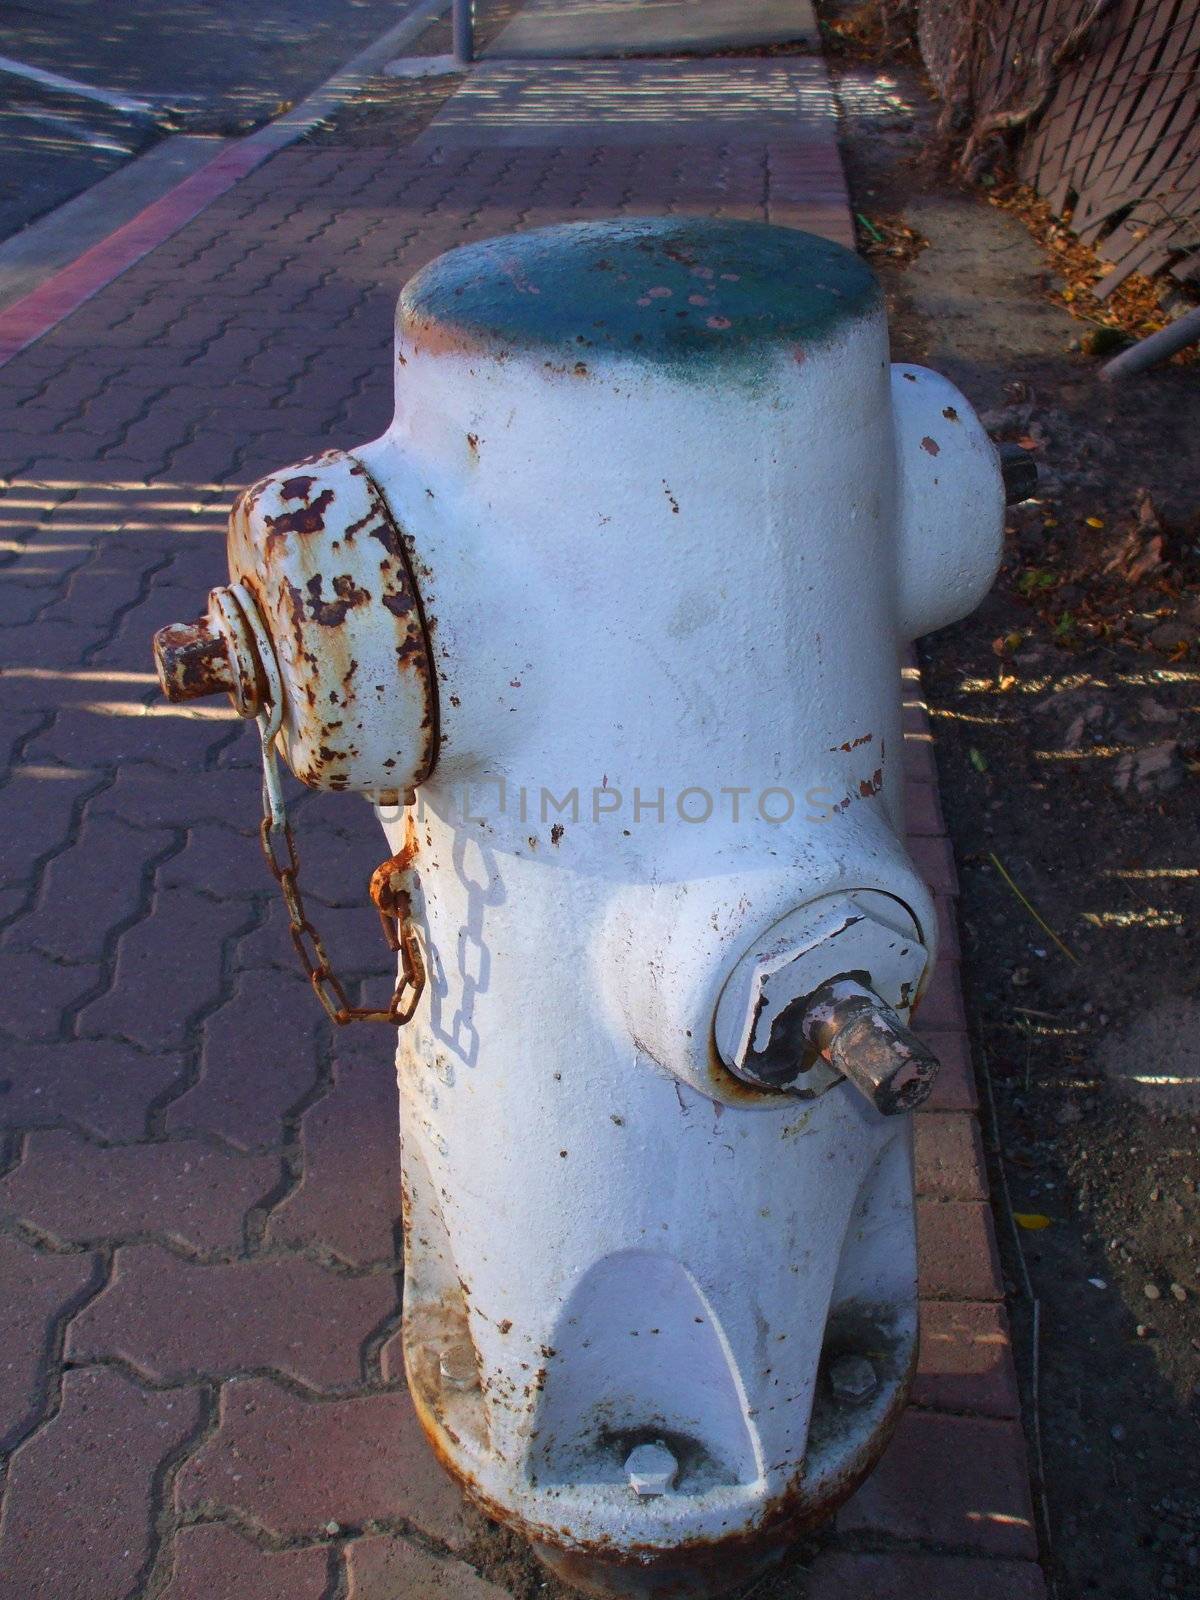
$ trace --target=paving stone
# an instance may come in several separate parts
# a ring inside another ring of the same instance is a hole
[[[286,1135],[284,1120],[289,1111],[319,1084],[330,1028],[309,985],[298,972],[290,970],[245,972],[236,979],[230,999],[204,1021],[202,1028],[201,1072],[197,1082],[167,1108],[165,1121],[169,1132],[207,1131],[244,1150],[280,1145]]]
[[[347,1600],[398,1600],[402,1597],[419,1597],[430,1600],[500,1600],[510,1592],[481,1578],[463,1562],[452,1557],[438,1557],[398,1536],[379,1534],[354,1539],[348,1545],[346,1554],[348,1581]]]
[[[334,1037],[334,1087],[303,1114],[300,1122],[303,1163],[301,1182],[272,1213],[267,1230],[267,1240],[280,1245],[322,1247],[354,1266],[396,1259],[400,1211],[400,1150],[393,1036],[384,1030],[360,1030],[359,1040],[351,1040],[348,1030],[338,1030]]]
[[[930,1299],[993,1301],[1004,1298],[990,1207],[984,1202],[919,1199],[916,1205],[920,1294]]]
[[[64,621],[55,622],[37,618],[18,626],[11,617],[3,635],[5,700],[10,707],[36,708],[51,714],[76,695],[88,702],[96,696],[97,686],[93,681],[76,676],[82,658],[103,640],[106,629],[98,623],[85,630]],[[63,765],[102,766],[103,761],[73,762],[68,756]],[[28,746],[31,753],[40,747],[44,733]],[[43,757],[30,753],[26,759],[39,762]],[[62,594],[62,584],[54,584],[54,595]]]
[[[185,1068],[181,1056],[167,1053],[143,1054],[127,1044],[109,1040],[69,1040],[50,1043],[31,1043],[7,1050],[0,1071],[0,1128],[34,1128],[65,1122],[75,1123],[98,1137],[113,1140],[136,1138],[144,1133],[150,1106],[180,1079]]]
[[[915,1119],[914,1126],[916,1178],[916,1190],[919,1195],[948,1200],[985,1200],[989,1194],[977,1118],[967,1113],[940,1113]]]
[[[112,1281],[73,1321],[67,1335],[67,1355],[76,1362],[118,1355],[155,1381],[177,1383],[199,1376],[225,1376],[248,1370],[271,1369],[314,1389],[332,1391],[364,1382],[363,1347],[396,1310],[397,1286],[389,1273],[349,1278],[301,1257],[261,1258],[225,1264],[188,1262],[157,1245],[134,1245],[116,1251]]]
[[[12,1037],[29,1042],[51,1040],[61,1035],[64,1028],[64,1013],[70,1012],[101,982],[102,968],[97,965],[66,965],[38,952],[0,950],[0,991],[5,995],[4,1031]]]
[[[959,936],[957,916],[957,901],[955,897],[938,894],[934,896],[939,940],[939,959],[957,963],[961,960],[961,946]]]
[[[238,459],[239,451],[229,442],[216,437],[198,437],[165,455],[171,475],[190,481],[206,481],[223,484],[241,481],[242,467]]]
[[[954,1556],[828,1552],[819,1557],[806,1576],[804,1600],[968,1600],[1045,1600],[1046,1588],[1041,1569],[1031,1562],[984,1560]]]
[[[40,583],[29,577],[23,582],[7,582],[0,587],[0,624],[8,635],[9,631],[27,627],[34,623],[45,608],[54,602],[61,592],[61,584],[47,575]],[[21,697],[27,709],[34,709],[25,696]],[[5,676],[6,693],[11,686],[11,680]],[[5,651],[6,659],[13,659]]]
[[[339,907],[326,905],[312,911],[312,918],[321,933],[334,968],[343,979],[391,979],[395,971],[395,957],[382,936],[378,917],[371,906],[365,884],[360,884],[360,900],[353,904]],[[260,925],[239,944],[235,959],[237,966],[246,968],[277,967],[292,970],[296,959],[289,932],[287,910],[280,897],[270,900]],[[301,878],[303,888],[303,861],[302,857]]]
[[[920,1306],[920,1356],[912,1393],[913,1404],[924,1408],[1004,1418],[1019,1417],[1019,1399],[1006,1314],[1002,1305],[926,1300]]]
[[[164,889],[190,889],[221,898],[260,899],[278,892],[266,869],[257,836],[212,823],[197,823],[189,829],[185,848],[158,868],[157,882]]]
[[[204,707],[170,706],[156,699],[149,703],[150,689],[145,689],[148,704],[98,692],[88,703],[63,708],[51,729],[32,740],[26,752],[29,762],[74,762],[81,767],[111,767],[125,761],[155,761],[183,772],[200,765],[238,726],[235,714],[221,706]],[[120,670],[145,670],[150,657],[149,638],[156,629],[178,619],[170,614],[176,608],[162,604],[152,626],[124,623],[118,639],[92,660]]]
[[[174,834],[166,829],[133,827],[114,817],[85,817],[72,844],[46,865],[34,909],[5,932],[4,944],[11,948],[36,948],[56,958],[76,962],[100,962],[117,926],[135,916],[150,895],[149,876],[153,860],[174,844]]]
[[[10,886],[6,888],[0,888],[0,923],[19,915],[24,909],[27,898],[27,893],[24,889],[14,886]]]
[[[99,1257],[79,1254],[54,1254],[36,1249],[16,1237],[0,1236],[0,1450],[10,1450],[33,1427],[49,1403],[52,1378],[47,1369],[57,1322],[82,1301],[93,1283],[99,1283]]]
[[[905,1413],[878,1467],[836,1516],[840,1534],[886,1536],[994,1556],[1035,1560],[1037,1555],[1024,1437],[1016,1422],[959,1417],[911,1409]]]
[[[250,912],[243,903],[212,901],[190,890],[162,890],[154,896],[149,914],[119,935],[112,988],[83,1008],[79,1016],[79,1030],[84,1036],[117,1035],[148,1050],[177,1048],[191,1041],[194,1016],[219,998],[222,982],[222,951],[224,943],[248,925]]]
[[[931,735],[906,734],[903,743],[903,769],[906,782],[937,784],[937,771]]]
[[[18,1448],[10,1463],[0,1535],[0,1600],[130,1600],[139,1588],[139,1574],[151,1555],[154,1532],[156,1480],[164,1462],[180,1450],[199,1425],[203,1404],[195,1391],[151,1392],[110,1368],[68,1371],[64,1376],[61,1408],[51,1421]]]
[[[356,1528],[368,1522],[401,1519],[451,1549],[462,1550],[467,1539],[460,1492],[436,1464],[418,1424],[407,1393],[395,1391],[329,1401],[305,1400],[262,1378],[238,1378],[223,1386],[219,1428],[181,1469],[175,1484],[179,1511],[232,1512],[253,1519],[282,1538],[318,1537],[330,1521]]]
[[[46,539],[46,528],[32,528],[25,546],[11,553],[11,561],[5,563],[5,587],[30,585],[39,591],[48,587],[53,591],[43,618],[54,619],[58,613],[62,595],[68,589],[72,575],[94,558],[83,539]],[[10,530],[6,529],[5,545],[17,544]],[[15,684],[23,682],[20,667],[11,676]]]
[[[225,1525],[213,1524],[184,1527],[174,1537],[174,1574],[161,1593],[160,1600],[324,1600],[329,1592],[329,1551],[321,1546],[275,1552],[256,1546]],[[399,1600],[400,1591],[396,1591],[391,1600]]]
[[[331,906],[347,907],[360,912],[369,905],[368,888],[372,873],[389,851],[382,830],[367,806],[348,804],[345,794],[313,794],[313,801],[329,802],[323,809],[309,803],[299,812],[296,824],[297,843],[303,866],[305,899]]]
[[[927,735],[931,734],[931,728],[928,707],[920,684],[906,683],[904,687],[902,705],[902,727],[904,734]]]
[[[906,833],[910,836],[926,836],[937,837],[945,834],[946,829],[936,786],[928,783],[908,782],[905,786],[905,815]]]
[[[200,525],[177,542],[170,565],[155,580],[160,591],[172,590],[178,597],[178,616],[184,618],[204,604],[210,588],[227,584],[229,580],[225,543],[225,530],[230,507],[225,503],[205,509],[201,515],[192,518],[189,526]],[[192,544],[193,539],[202,541],[198,545]]]
[[[178,772],[150,764],[130,762],[122,765],[112,784],[87,803],[88,814],[117,815],[136,825],[183,828],[203,822],[221,822],[255,840],[261,809],[261,775],[254,770],[210,771],[190,771],[184,779]],[[273,888],[264,863],[262,881]],[[255,875],[249,858],[246,862],[247,877]]]
[[[27,755],[13,771],[5,793],[4,826],[0,831],[0,883],[29,883],[41,860],[67,845],[75,830],[77,813],[86,797],[107,781],[104,773],[71,764],[63,766],[47,765]]]
[[[930,1047],[941,1063],[941,1069],[935,1079],[932,1092],[918,1113],[977,1110],[978,1102],[968,1040],[965,1032],[940,1032],[923,1027],[918,1017],[916,1032]]]
[[[930,983],[915,1009],[915,1019],[919,1028],[935,1032],[966,1031],[967,1023],[962,994],[959,963],[942,957],[936,963]]]
[[[948,837],[926,838],[918,836],[908,840],[909,852],[923,878],[934,892],[952,896],[958,894],[958,882],[953,850]]]
[[[237,1250],[242,1246],[245,1214],[280,1182],[281,1170],[277,1157],[239,1155],[196,1140],[179,1139],[101,1148],[68,1131],[30,1133],[21,1163],[0,1180],[0,1208],[60,1241],[78,1243],[154,1235],[176,1240],[197,1250]]]

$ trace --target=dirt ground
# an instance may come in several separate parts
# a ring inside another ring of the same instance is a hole
[[[1096,379],[1099,361],[1080,352],[1090,328],[1054,298],[1061,288],[1047,256],[1014,214],[957,187],[929,156],[935,110],[914,64],[836,58],[853,201],[891,300],[893,354],[946,372],[982,413],[993,434],[1033,449],[1042,475],[1036,500],[1011,511],[1003,570],[992,595],[971,618],[920,643],[947,817],[959,860],[964,973],[1031,1444],[1044,1461],[1041,1486],[1048,1558],[1060,1600],[1200,1596],[1200,995],[1197,979],[1200,872],[1200,367],[1171,365],[1111,392]]]

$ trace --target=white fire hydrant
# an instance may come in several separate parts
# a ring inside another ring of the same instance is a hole
[[[163,685],[175,699],[225,688],[261,725],[268,757],[268,840],[317,993],[340,1021],[353,1011],[306,919],[284,833],[274,748],[306,784],[361,791],[375,801],[394,854],[372,886],[401,957],[399,1078],[404,1171],[406,1363],[414,1404],[438,1457],[485,1510],[528,1536],[551,1568],[594,1593],[713,1595],[744,1579],[848,1495],[878,1457],[903,1404],[918,1334],[910,1118],[937,1065],[905,1025],[934,961],[935,908],[903,845],[899,645],[968,613],[990,586],[999,558],[1005,494],[999,457],[963,396],[931,371],[889,363],[883,300],[870,270],[848,250],[806,234],[754,224],[662,219],[569,225],[469,246],[442,256],[406,286],[397,313],[395,422],[379,440],[279,472],[243,495],[230,522],[231,589],[214,591],[207,618],[157,637]]]

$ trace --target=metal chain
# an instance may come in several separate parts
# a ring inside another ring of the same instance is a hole
[[[270,706],[257,717],[263,752],[263,817],[260,826],[260,842],[268,867],[281,889],[289,920],[289,930],[296,952],[318,999],[332,1021],[340,1026],[355,1022],[379,1022],[399,1026],[411,1021],[425,985],[427,973],[411,918],[411,869],[402,855],[386,860],[372,877],[370,889],[389,949],[399,954],[399,974],[389,1006],[383,1009],[351,1005],[343,981],[333,972],[322,938],[306,913],[299,885],[299,861],[293,831],[287,819],[274,742],[280,723],[279,711]]]

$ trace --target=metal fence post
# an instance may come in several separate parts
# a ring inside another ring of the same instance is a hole
[[[473,0],[453,0],[452,13],[453,37],[453,53],[456,63],[463,65],[470,65],[474,59],[474,41],[473,37],[474,9]]]

